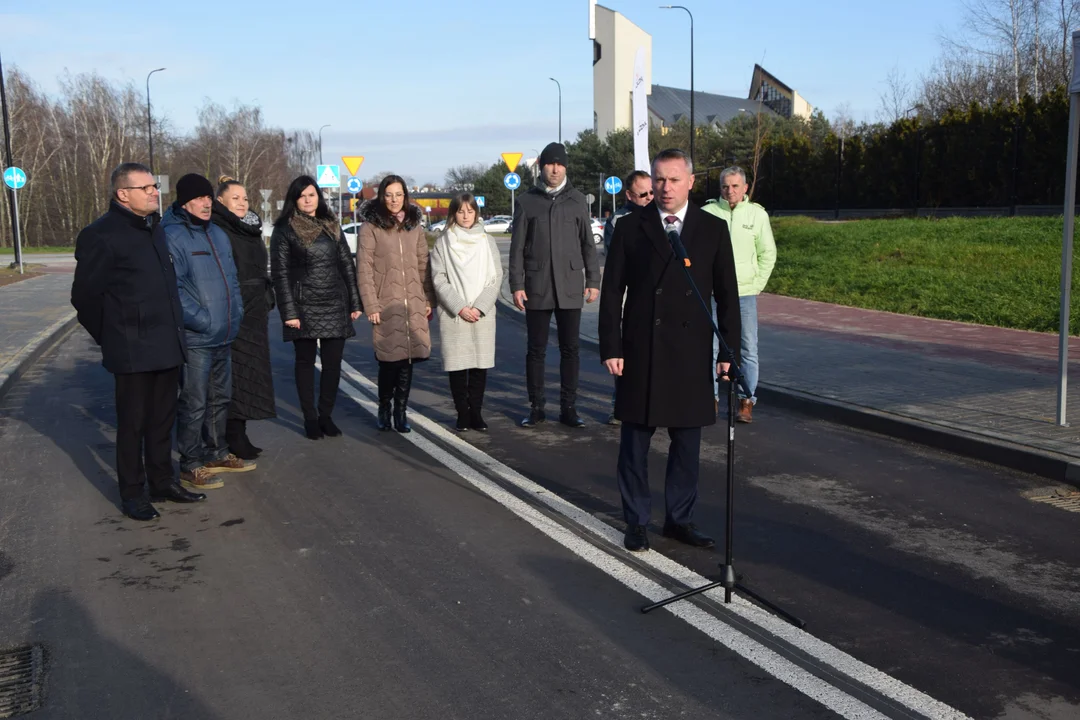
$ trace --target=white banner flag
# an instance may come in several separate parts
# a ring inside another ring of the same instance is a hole
[[[648,120],[644,65],[645,61],[645,49],[639,47],[636,53],[634,67],[634,75],[632,95],[632,125],[633,129],[635,169],[650,172],[648,137],[649,124]]]

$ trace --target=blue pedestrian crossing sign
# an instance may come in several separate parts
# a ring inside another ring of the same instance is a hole
[[[504,176],[504,184],[507,189],[515,190],[521,186],[521,178],[516,172],[510,172]]]
[[[347,188],[350,193],[355,195],[361,192],[363,185],[362,181],[359,178],[353,177],[349,179],[347,184]]]
[[[486,200],[485,196],[481,196],[477,195],[475,197],[478,207],[483,208],[485,207]]]
[[[604,183],[604,188],[606,192],[613,195],[619,193],[622,188],[622,182],[617,176],[609,176]]]
[[[17,190],[21,188],[26,184],[27,178],[26,173],[20,168],[12,166],[7,168],[4,172],[3,176],[5,184],[10,188]]]
[[[339,166],[335,165],[318,165],[316,177],[318,187],[323,188],[327,188],[340,189],[341,184]]]

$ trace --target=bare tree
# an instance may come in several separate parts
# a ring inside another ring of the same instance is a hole
[[[912,84],[898,65],[894,65],[884,80],[885,90],[880,96],[879,120],[886,124],[890,124],[903,117],[914,103],[914,93]]]
[[[1019,103],[1021,92],[1021,55],[1030,14],[1030,9],[1025,0],[968,0],[964,4],[966,15],[965,26],[976,35],[977,42],[962,45],[990,58],[1000,55],[1003,49],[1008,56],[1011,64],[1012,88],[1013,101]]]
[[[447,187],[460,186],[468,184],[475,184],[478,179],[483,176],[487,169],[482,163],[476,163],[463,165],[451,168],[446,172],[444,180]]]

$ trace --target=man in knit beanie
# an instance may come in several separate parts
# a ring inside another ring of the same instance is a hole
[[[163,233],[174,263],[183,315],[188,355],[181,377],[181,389],[177,411],[177,444],[180,456],[181,482],[188,489],[198,492],[223,487],[219,473],[252,471],[256,466],[230,454],[225,436],[228,407],[231,397],[231,344],[238,332],[243,314],[241,293],[229,239],[221,228],[210,222],[214,190],[208,179],[196,173],[182,176],[176,186],[177,200],[164,214],[158,231]]]
[[[526,370],[531,413],[519,423],[524,427],[532,427],[546,420],[544,370],[551,317],[555,316],[560,350],[560,423],[577,429],[585,425],[576,410],[579,369],[579,333],[583,302],[595,302],[599,294],[600,274],[587,203],[583,194],[569,183],[566,176],[568,160],[566,148],[561,143],[549,143],[539,157],[540,182],[520,197],[515,208],[509,265],[509,277],[515,305],[526,313],[528,335]]]

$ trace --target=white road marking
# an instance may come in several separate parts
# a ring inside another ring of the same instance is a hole
[[[748,602],[737,596],[722,608],[808,654],[821,663],[932,720],[971,720],[965,714],[907,685]],[[580,538],[454,456],[415,432],[401,436],[584,560],[653,602],[670,596],[670,592],[636,570]],[[846,718],[888,718],[849,694],[829,684],[693,604],[684,601],[663,608],[787,684]],[[525,492],[579,526],[622,552],[622,537],[618,531],[473,446],[440,425],[416,413],[410,413],[410,423],[435,436],[481,468]],[[637,558],[682,585],[693,587],[709,583],[708,579],[657,552],[637,553]],[[375,417],[377,386],[343,361],[343,376],[370,393],[365,394],[346,382],[342,387],[344,393]],[[705,594],[722,603],[721,589]]]

